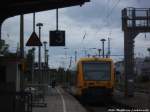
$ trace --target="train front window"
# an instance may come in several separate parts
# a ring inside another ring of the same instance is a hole
[[[110,68],[111,64],[110,62],[85,62],[83,63],[83,67],[84,79],[87,80],[110,80],[110,76],[111,70]]]

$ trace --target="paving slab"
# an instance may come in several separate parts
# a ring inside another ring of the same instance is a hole
[[[48,105],[45,107],[33,107],[33,112],[87,112],[85,108],[72,96],[66,92],[60,87],[55,87],[57,88],[50,88],[49,93],[49,94],[45,99],[45,103]]]

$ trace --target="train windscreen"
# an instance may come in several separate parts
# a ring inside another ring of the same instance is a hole
[[[87,80],[105,80],[103,81],[107,80],[110,80],[111,76],[110,73],[111,75],[111,63],[109,62],[85,62],[83,63],[83,67],[84,79]]]

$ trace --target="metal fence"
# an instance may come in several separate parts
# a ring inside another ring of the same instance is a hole
[[[32,112],[32,94],[28,92],[0,92],[0,100],[1,98],[0,103],[0,111],[7,112]]]

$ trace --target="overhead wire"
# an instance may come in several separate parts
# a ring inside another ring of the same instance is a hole
[[[110,19],[112,18],[110,18],[113,12],[120,2],[120,0],[118,0],[113,6],[113,7],[107,10],[109,11],[105,13],[107,13],[106,16],[106,20],[105,18],[106,22],[106,26],[109,27],[110,25]],[[112,29],[110,28],[108,32],[108,34],[107,38],[110,38],[111,40]],[[110,7],[109,4],[110,6],[109,2],[110,4],[110,0],[107,0],[108,8]],[[110,56],[112,56],[111,54]],[[113,3],[114,3],[114,2],[113,1]],[[109,49],[110,49],[110,48],[109,47]],[[109,51],[108,50],[108,52],[109,52]]]
[[[115,4],[107,15],[106,18],[109,18],[113,12],[116,7],[117,7],[121,0],[118,0]]]
[[[106,10],[106,16],[105,16],[104,23],[106,23],[106,25],[105,25],[107,27],[110,26],[110,23],[109,20],[110,20],[110,18],[114,10],[118,5],[120,3],[121,0],[118,0],[117,2],[114,3],[114,2],[112,2],[113,3],[112,5],[114,6],[112,8],[109,8],[111,6],[111,3],[110,0],[108,0],[106,1],[107,7],[106,9],[108,9],[108,10]],[[97,32],[97,33],[99,33]],[[114,4],[114,5],[113,4]],[[110,10],[110,11],[109,11]]]

